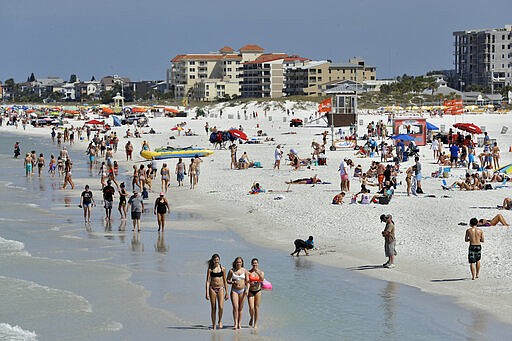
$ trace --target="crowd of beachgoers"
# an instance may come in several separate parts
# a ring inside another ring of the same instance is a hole
[[[35,127],[30,124],[30,115],[19,109],[4,109],[0,123],[4,130],[45,136],[55,144],[54,155],[44,155],[36,150],[24,150],[22,135],[12,153],[24,166],[24,175],[28,177],[50,176],[60,178],[63,190],[74,190],[84,214],[85,224],[90,223],[91,214],[102,215],[105,220],[132,219],[134,233],[140,233],[141,223],[150,219],[148,211],[156,215],[155,233],[172,230],[172,222],[167,222],[169,212],[181,196],[193,196],[211,203],[208,209],[239,216],[240,224],[232,229],[258,243],[279,248],[290,248],[312,254],[314,259],[327,264],[353,268],[366,264],[378,264],[384,250],[386,261],[380,268],[394,268],[393,272],[370,273],[376,277],[394,280],[417,286],[433,292],[441,292],[459,296],[462,289],[477,297],[482,290],[493,296],[500,287],[499,296],[509,301],[512,290],[506,283],[512,276],[512,260],[506,251],[511,242],[508,229],[493,228],[509,225],[512,209],[510,170],[512,139],[504,128],[509,120],[508,114],[484,114],[440,117],[431,113],[381,113],[360,115],[357,127],[331,130],[318,120],[314,105],[301,109],[272,112],[255,105],[251,107],[210,107],[207,117],[170,118],[162,117],[150,119],[148,127],[125,125],[121,127],[85,124],[85,120],[69,119],[62,125]],[[259,300],[265,276],[253,258],[251,270],[244,270],[242,257],[235,259],[229,271],[219,263],[221,250],[212,250],[213,255],[207,270],[206,297],[212,304],[212,327],[222,327],[223,298],[231,297],[235,329],[241,328],[242,309],[247,298],[252,327],[257,327]],[[443,135],[429,130],[425,147],[403,139],[390,139],[393,118],[408,117],[425,117],[434,124],[448,127]],[[144,160],[138,153],[165,145],[182,146],[194,145],[214,149],[213,155],[204,157],[194,156],[187,162],[182,159]],[[84,163],[98,176],[95,184],[73,179],[73,163]],[[246,136],[215,145],[210,144],[210,134],[231,129],[243,131]],[[451,125],[465,121],[486,127],[482,134],[473,134],[456,129]],[[447,281],[434,286],[432,279],[459,278],[480,278],[477,285]],[[81,160],[72,159],[68,149],[76,149],[87,154]],[[292,127],[289,123],[295,117],[310,123],[302,127]],[[316,246],[312,253],[305,237],[315,235]],[[188,134],[182,134],[180,128],[186,125]],[[103,211],[93,207],[101,204]]]

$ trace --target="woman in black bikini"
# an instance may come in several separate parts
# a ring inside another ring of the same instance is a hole
[[[250,284],[249,288],[248,299],[250,318],[249,325],[253,327],[253,328],[257,328],[257,324],[259,313],[259,307],[261,300],[261,283],[264,279],[264,272],[258,268],[259,262],[257,258],[253,258],[251,261],[252,267],[249,271],[249,280]]]
[[[157,216],[158,227],[158,231],[159,233],[162,229],[162,233],[164,231],[165,219],[165,214],[170,212],[170,210],[168,202],[164,195],[166,193],[162,192],[161,192],[159,197],[156,199],[154,207],[154,212]]]
[[[120,184],[120,188],[119,193],[120,197],[119,201],[118,210],[121,216],[121,220],[126,220],[127,208],[126,204],[127,200],[126,199],[128,195],[128,192],[126,191],[124,182]]]
[[[220,257],[218,254],[214,254],[208,262],[208,267],[206,281],[206,299],[210,301],[211,307],[211,312],[212,328],[217,329],[216,321],[217,309],[218,304],[218,327],[222,330],[222,318],[224,305],[224,301],[228,299],[227,287],[226,272],[225,267],[220,265]]]

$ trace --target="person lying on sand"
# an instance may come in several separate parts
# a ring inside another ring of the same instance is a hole
[[[509,225],[505,219],[501,214],[497,214],[495,217],[490,220],[484,219],[479,219],[478,222],[477,226],[495,226],[499,223],[500,223],[504,226],[509,226]]]
[[[286,184],[313,184],[320,183],[323,181],[317,177],[316,173],[313,177],[308,178],[304,178],[293,180],[287,181]]]

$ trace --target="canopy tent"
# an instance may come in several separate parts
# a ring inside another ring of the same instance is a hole
[[[436,126],[432,124],[427,121],[426,124],[427,130],[438,130],[440,129]]]
[[[397,134],[399,135],[390,136],[391,139],[397,140],[410,141],[414,141],[415,139],[416,138],[410,135],[404,134]]]
[[[454,127],[461,130],[465,131],[471,134],[481,134],[483,133],[480,127],[472,123],[457,123],[452,126]]]

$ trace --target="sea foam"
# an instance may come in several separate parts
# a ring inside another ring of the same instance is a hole
[[[37,341],[37,333],[25,330],[18,326],[12,326],[6,323],[0,323],[0,340],[19,341]]]

